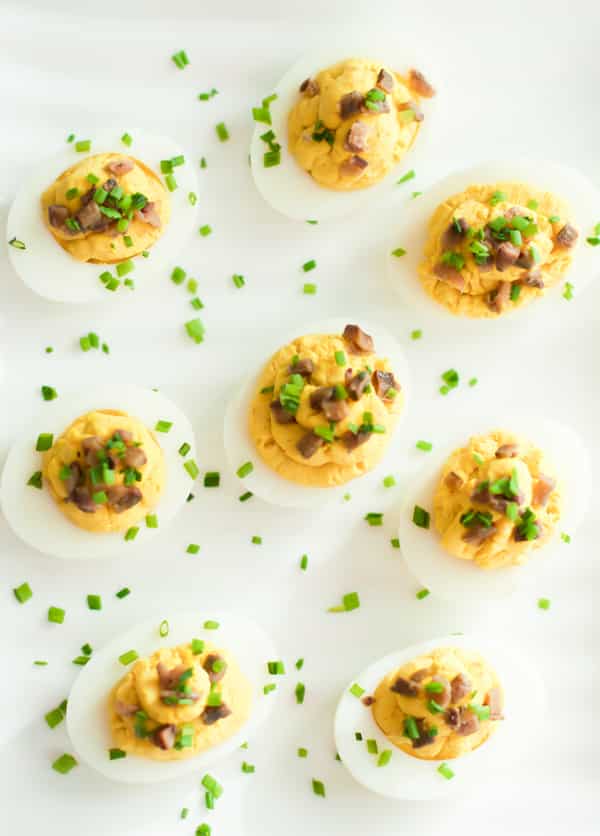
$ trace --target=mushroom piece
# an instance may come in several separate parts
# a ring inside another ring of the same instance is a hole
[[[76,486],[69,496],[69,500],[75,504],[79,510],[85,513],[95,513],[96,509],[96,505],[93,500],[90,490],[85,486]]]
[[[534,270],[529,270],[526,274],[522,276],[522,280],[525,285],[529,287],[535,287],[533,288],[543,289],[545,285],[543,280],[541,271],[538,269],[532,269]]]
[[[376,393],[380,398],[385,399],[390,389],[397,393],[401,388],[395,378],[393,373],[377,370],[372,374],[371,381],[374,389]]]
[[[147,461],[146,453],[139,447],[132,446],[127,448],[121,461],[128,467],[135,468],[141,468]]]
[[[364,104],[364,97],[359,91],[353,91],[343,95],[339,102],[339,111],[342,119],[346,119],[349,117],[362,111]]]
[[[334,387],[326,386],[318,388],[312,392],[309,399],[311,407],[316,410],[321,410],[325,401],[327,401],[333,398],[335,391]]]
[[[133,432],[121,429],[117,429],[114,433],[113,437],[119,439],[125,444],[129,444],[133,443],[134,437]]]
[[[419,738],[411,740],[413,748],[420,748],[424,746],[429,745],[435,740],[435,736],[426,726],[423,718],[414,718],[419,732]]]
[[[443,690],[438,692],[428,692],[430,698],[442,708],[445,709],[450,705],[452,692],[450,682],[445,677],[438,675],[434,675],[431,680],[431,682],[435,682],[442,686]]]
[[[446,723],[451,729],[456,730],[460,727],[460,713],[459,709],[454,707],[447,708],[444,718]]]
[[[452,471],[445,476],[444,481],[445,485],[452,491],[458,490],[464,484],[464,480],[457,474]]]
[[[391,692],[406,696],[415,697],[419,694],[419,687],[415,682],[399,676],[390,687]]]
[[[484,704],[489,706],[490,710],[490,720],[499,720],[503,719],[502,708],[503,710],[503,703],[501,690],[498,688],[492,688],[485,697]]]
[[[224,658],[217,654],[208,654],[203,663],[203,667],[207,674],[211,683],[219,682],[225,675],[227,668],[227,664]],[[222,663],[217,671],[214,670],[214,664],[217,662]]]
[[[432,98],[435,94],[435,90],[420,71],[412,68],[409,73],[409,80],[408,78],[409,85],[417,94],[425,98]]]
[[[452,679],[451,686],[451,702],[455,704],[459,702],[471,693],[472,689],[472,684],[470,679],[463,673],[459,673]]]
[[[518,456],[519,449],[517,444],[512,443],[508,443],[499,446],[495,453],[495,458],[513,458]]]
[[[109,507],[117,513],[121,513],[133,507],[142,500],[142,492],[135,486],[115,485],[108,488],[106,492]]]
[[[122,717],[126,717],[133,716],[136,712],[140,710],[139,705],[131,703],[127,703],[118,699],[115,703],[115,711],[118,715]]]
[[[450,265],[439,261],[434,267],[433,272],[436,276],[438,278],[454,287],[461,292],[464,288],[465,280],[459,271]]]
[[[300,92],[311,98],[315,96],[320,92],[320,88],[318,82],[310,78],[306,78],[301,84],[299,88]]]
[[[578,238],[579,234],[576,228],[571,225],[572,224],[566,223],[557,234],[556,240],[559,245],[566,248],[570,248],[574,246]]]
[[[346,386],[349,395],[352,400],[358,401],[364,392],[364,391],[370,384],[370,378],[367,371],[361,371],[347,381]]]
[[[357,325],[347,324],[344,329],[343,338],[350,345],[350,349],[353,353],[364,354],[374,353],[375,349],[374,342],[371,336],[367,334]]]
[[[131,160],[127,159],[121,159],[110,163],[106,166],[107,170],[116,176],[121,176],[129,172],[134,169],[134,164]]]
[[[362,430],[360,430],[356,433],[354,433],[350,430],[348,430],[340,437],[344,445],[349,452],[353,451],[363,444],[368,441],[371,436],[371,432]]]
[[[386,93],[391,93],[393,89],[394,85],[394,80],[392,75],[383,68],[382,67],[379,71],[376,82],[376,87],[380,89]]]
[[[341,163],[339,168],[341,176],[351,176],[361,172],[368,166],[367,160],[355,154],[350,157]]]
[[[202,720],[205,725],[211,725],[219,720],[231,715],[232,711],[223,703],[218,706],[206,706],[201,715]]]
[[[419,670],[418,670],[411,675],[410,679],[416,682],[420,682],[432,673],[430,668],[424,668]]]
[[[456,731],[460,736],[468,736],[478,731],[480,724],[478,716],[467,707],[462,707],[459,712],[460,724]]]
[[[184,664],[171,669],[168,668],[160,661],[157,666],[157,672],[161,691],[174,691],[181,677],[188,669]]]
[[[87,204],[83,205],[76,214],[76,219],[83,231],[99,231],[106,228],[109,223],[109,219],[102,214],[98,205],[94,200],[90,200]]]
[[[153,743],[159,748],[163,750],[167,750],[172,749],[175,743],[177,730],[175,724],[165,724],[158,727],[154,732],[152,736]]]
[[[299,359],[297,363],[292,363],[288,368],[288,374],[298,374],[306,378],[313,374],[314,370],[314,363],[309,357],[304,359]]]
[[[273,417],[277,424],[290,424],[296,422],[295,416],[283,407],[279,400],[271,401],[270,408]]]
[[[507,241],[503,241],[498,247],[496,253],[496,269],[500,272],[502,272],[514,265],[515,265],[521,253],[520,248]]]
[[[311,431],[302,436],[296,445],[297,450],[299,451],[303,458],[307,459],[311,458],[324,443],[324,439],[317,435]]]
[[[345,400],[334,399],[323,400],[322,409],[328,421],[336,423],[343,420],[348,415],[349,407]]]
[[[471,545],[478,546],[496,533],[496,526],[492,523],[489,527],[479,523],[473,525],[468,527],[462,537],[463,541]]]
[[[55,204],[48,206],[48,221],[50,226],[54,228],[61,228],[64,224],[69,215],[69,211],[68,208],[62,205]]]
[[[500,314],[510,297],[511,283],[506,281],[501,281],[495,290],[491,291],[487,298],[487,305],[490,310],[496,313]]]
[[[63,482],[64,489],[69,497],[70,497],[76,487],[84,483],[84,476],[82,468],[77,461],[74,461],[68,466],[69,470],[69,475]]]
[[[367,139],[369,132],[369,126],[364,122],[357,120],[352,125],[347,133],[344,145],[345,150],[353,152],[364,152],[367,147]]]
[[[85,464],[92,467],[98,464],[98,453],[103,449],[103,445],[100,439],[96,436],[89,436],[91,437],[84,438],[81,443]]]
[[[533,486],[532,497],[532,504],[535,506],[539,506],[544,507],[547,503],[550,496],[556,485],[555,480],[547,476],[540,474]]]
[[[152,201],[145,204],[141,209],[137,211],[137,217],[142,221],[156,228],[160,228],[161,224],[161,220],[158,211],[156,202]]]
[[[441,243],[444,250],[452,250],[461,244],[465,236],[469,230],[469,226],[463,218],[455,218],[442,235]]]

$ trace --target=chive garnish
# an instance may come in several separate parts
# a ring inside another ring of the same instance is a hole
[[[571,538],[569,534],[563,532],[560,536],[562,541],[567,544],[570,544],[571,540]]]
[[[395,257],[401,257],[405,255],[407,251],[403,247],[399,247],[391,251],[391,255]]]
[[[210,225],[206,224],[199,228],[199,234],[203,237],[205,237],[209,236],[212,232],[212,228]]]
[[[248,461],[239,467],[237,471],[236,470],[236,475],[240,478],[244,478],[252,472],[254,468],[252,462]]]
[[[202,343],[204,339],[205,329],[203,324],[200,319],[196,318],[185,323],[185,328],[188,335],[196,344]]]
[[[313,778],[312,781],[312,789],[314,794],[318,796],[325,798],[326,796],[325,784],[321,781]]]
[[[381,512],[370,512],[365,515],[364,519],[367,521],[370,526],[383,526],[383,518],[384,514]]]
[[[305,272],[309,272],[316,268],[317,264],[316,260],[312,259],[303,264],[301,269]]]
[[[267,662],[267,669],[269,674],[274,675],[285,675],[285,666],[282,660],[272,661]]]
[[[214,777],[207,773],[203,777],[201,781],[201,785],[209,792],[210,792],[215,799],[218,799],[223,793],[223,788]]]
[[[244,761],[241,766],[241,771],[246,774],[251,774],[255,772],[255,766]]]
[[[218,621],[212,620],[206,620],[203,625],[204,629],[209,630],[214,630],[218,629],[220,625]]]
[[[300,567],[302,571],[306,571],[306,570],[308,566],[308,555],[305,554],[301,556],[300,563]]]
[[[241,502],[245,502],[250,499],[253,495],[253,493],[249,491],[248,491],[241,495],[240,494],[239,501]]]
[[[35,471],[29,479],[26,485],[34,487],[38,489],[42,489],[42,471]]]
[[[550,599],[546,598],[539,598],[537,604],[538,602],[538,608],[539,608],[543,610],[549,610],[551,606],[551,602]]]
[[[430,595],[430,590],[426,588],[423,588],[417,592],[415,597],[419,600],[423,600],[425,598]]]
[[[303,293],[306,295],[316,295],[317,291],[317,285],[313,283],[305,283],[303,286]]]
[[[78,763],[76,759],[71,755],[67,753],[64,753],[52,763],[52,769],[61,774],[68,774]]]
[[[94,594],[88,594],[86,599],[89,610],[102,610],[101,596]]]
[[[264,695],[267,695],[276,689],[276,687],[277,687],[275,683],[268,683],[263,687],[263,691]]]
[[[33,594],[29,584],[26,582],[24,582],[17,587],[13,589],[13,593],[20,604],[24,604],[31,598]]]
[[[184,807],[184,808],[181,809],[180,816],[181,819],[186,819],[189,813],[189,809]]]
[[[198,99],[201,101],[207,101],[214,97],[219,92],[214,88],[207,92],[203,92],[198,94]]]
[[[411,339],[414,340],[420,339],[422,336],[422,330],[418,329],[411,331]]]
[[[180,447],[178,451],[181,456],[185,457],[189,452],[191,448],[191,447],[190,443],[184,442]]]
[[[154,529],[158,528],[158,519],[156,514],[148,514],[145,518],[146,523],[146,527]]]
[[[65,614],[65,610],[58,607],[50,606],[48,610],[47,618],[49,622],[54,623],[61,624],[64,622]]]
[[[200,545],[198,544],[189,544],[186,549],[186,553],[192,554],[195,555],[199,553],[200,549]]]
[[[574,285],[569,282],[565,282],[565,288],[562,295],[565,300],[569,301],[574,297],[573,291]]]
[[[234,274],[232,277],[232,280],[236,288],[240,289],[241,288],[245,285],[245,280],[243,276],[238,274]]]
[[[36,451],[40,452],[44,452],[48,450],[52,447],[53,441],[53,434],[49,433],[41,433],[38,437],[36,443]]]
[[[383,767],[387,765],[390,761],[392,757],[392,749],[386,749],[381,752],[377,761],[377,767]]]
[[[421,440],[420,440],[415,444],[416,448],[422,451],[428,452],[432,450],[433,445],[429,442]]]
[[[163,420],[159,420],[155,426],[155,431],[163,433],[168,433],[172,427],[173,423],[169,421]]]
[[[298,757],[302,758],[306,758],[308,755],[308,751],[305,747],[300,747],[297,749],[297,753]]]
[[[258,536],[259,535],[254,535],[251,539],[252,544],[261,545],[263,541],[262,542],[262,537]]]
[[[44,718],[49,728],[53,729],[65,720],[67,703],[65,699],[59,706],[45,714]]]
[[[410,170],[400,178],[397,182],[397,184],[402,184],[411,180],[415,178],[415,172],[414,170]]]
[[[391,538],[390,543],[393,548],[399,549],[400,547],[400,542],[399,538]]]
[[[354,683],[349,689],[349,693],[353,695],[354,697],[359,698],[365,693],[365,689],[362,688],[358,683]]]
[[[200,471],[199,470],[198,466],[194,460],[190,459],[184,463],[184,467],[191,479],[194,480],[198,477]]]
[[[412,521],[415,525],[423,528],[428,529],[430,522],[430,515],[428,511],[424,509],[417,505],[414,506]]]
[[[136,537],[139,531],[139,527],[133,526],[126,531],[124,537],[125,541],[133,541]]]
[[[183,70],[189,63],[189,59],[185,51],[186,50],[180,50],[171,56],[172,61],[174,62],[178,69]]]
[[[80,153],[84,152],[88,152],[91,148],[91,140],[79,140],[74,144],[75,151]]]
[[[204,487],[210,488],[213,487],[219,487],[220,483],[220,472],[207,472],[204,477]]]
[[[455,775],[452,769],[444,762],[437,768],[438,773],[443,777],[448,780],[452,779]]]
[[[139,658],[137,652],[134,650],[130,650],[118,656],[118,660],[122,665],[126,666],[137,660]]]
[[[221,122],[215,126],[215,130],[220,141],[223,142],[228,140],[230,136],[227,128],[225,123]]]
[[[125,758],[127,754],[125,751],[119,748],[110,748],[108,751],[109,758],[111,761]]]

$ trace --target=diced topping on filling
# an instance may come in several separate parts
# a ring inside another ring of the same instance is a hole
[[[306,78],[299,87],[299,91],[308,97],[313,97],[319,93],[320,91],[319,85],[317,81],[310,78]]]
[[[344,328],[343,337],[349,344],[350,350],[356,353],[373,353],[375,349],[374,343],[372,337],[364,332],[358,325],[353,325],[349,324]]]
[[[392,75],[382,67],[379,72],[377,77],[376,86],[383,91],[388,94],[392,92],[394,85],[394,80]]]
[[[353,152],[364,152],[367,147],[367,139],[369,132],[369,126],[363,121],[357,120],[352,125],[347,134],[344,146],[346,150]]]
[[[353,115],[359,114],[363,110],[364,104],[364,97],[359,91],[353,91],[346,94],[340,99],[339,106],[340,115],[342,119],[346,119]]]
[[[435,94],[435,90],[420,71],[415,69],[411,69],[409,75],[409,85],[418,95],[424,98],[432,98]]]
[[[557,234],[556,240],[559,245],[563,247],[570,248],[574,246],[578,238],[578,233],[577,229],[567,222],[560,230]]]
[[[340,164],[340,173],[344,176],[352,176],[361,172],[368,166],[368,161],[358,155],[354,154]]]

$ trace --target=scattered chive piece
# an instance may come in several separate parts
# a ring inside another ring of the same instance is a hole
[[[90,644],[86,643],[87,644],[82,645],[81,649],[84,654],[88,656],[92,654],[93,650]]]
[[[378,752],[378,748],[376,740],[372,739],[367,739],[366,744],[367,750],[369,754],[377,754]]]
[[[444,762],[437,769],[438,773],[447,780],[452,779],[455,775],[452,769]]]
[[[308,755],[308,750],[305,748],[301,747],[297,749],[297,753],[298,757],[302,758],[306,758]]]
[[[160,637],[164,637],[168,636],[170,627],[169,626],[169,622],[166,620],[162,620],[159,626],[159,633]]]
[[[301,570],[306,571],[306,570],[308,566],[308,556],[305,554],[301,556],[300,565]]]
[[[377,767],[383,767],[387,765],[390,761],[392,756],[392,749],[386,749],[381,752],[377,761]]]
[[[15,237],[9,240],[8,244],[16,249],[22,250],[26,250],[26,246],[24,242],[20,240]]]
[[[263,691],[264,695],[267,695],[276,689],[276,683],[269,683],[265,685],[264,684]]]
[[[108,750],[109,758],[111,761],[125,758],[127,753],[123,750],[119,748],[111,748]]]
[[[391,255],[395,257],[400,257],[405,255],[407,251],[403,248],[399,247],[391,251]]]
[[[186,288],[190,294],[195,294],[196,292],[198,287],[198,283],[196,279],[191,278],[187,281]]]
[[[205,157],[202,157],[199,164],[201,169],[206,169],[207,167],[207,162]]]
[[[94,594],[88,594],[86,599],[89,610],[102,610],[101,596]]]
[[[93,185],[97,184],[99,182],[99,178],[91,172],[86,175],[86,177],[87,181]]]
[[[118,276],[122,278],[124,276],[130,273],[134,270],[135,266],[131,259],[128,259],[122,262],[121,262],[116,265],[116,271]]]
[[[316,295],[317,291],[317,285],[313,283],[305,283],[303,286],[303,293],[306,295]]]
[[[214,809],[214,797],[211,792],[207,791],[205,793],[205,805],[207,809]],[[200,828],[208,827],[208,825],[201,825]],[[207,833],[204,829],[202,833]]]
[[[269,674],[274,675],[285,675],[285,666],[282,660],[272,661],[267,662],[267,669]]]
[[[241,766],[241,771],[246,774],[251,774],[255,772],[255,766],[244,761]]]
[[[45,349],[45,353],[49,354],[53,353],[54,350],[53,347],[49,346],[48,345]]]
[[[118,661],[123,665],[126,666],[138,659],[138,655],[135,650],[131,650],[122,654],[118,657]]]
[[[165,175],[165,183],[169,192],[174,192],[178,187],[177,181],[171,172]]]
[[[391,538],[390,542],[392,547],[398,549],[400,548],[400,542],[399,538]]]
[[[67,143],[71,143],[73,142],[75,138],[75,134],[71,133],[72,134],[69,134],[66,140]]]
[[[295,666],[297,670],[301,670],[303,668],[304,662],[304,658],[300,658],[295,662]]]
[[[370,526],[381,526],[383,523],[383,513],[379,512],[370,512],[365,515],[364,519],[367,521]]]
[[[387,488],[392,487],[396,485],[396,481],[393,475],[387,475],[383,480],[383,485]]]
[[[181,456],[186,456],[189,452],[191,448],[190,444],[186,442],[184,442],[180,447],[178,451]]]
[[[184,807],[184,808],[181,809],[180,816],[181,819],[186,819],[189,813],[189,809]]]
[[[198,99],[201,101],[207,101],[211,99],[213,97],[218,94],[218,91],[214,88],[213,88],[209,91],[198,94]]]
[[[29,584],[27,582],[23,582],[22,584],[17,587],[13,589],[13,593],[20,604],[24,604],[31,598],[33,594]]]
[[[130,594],[130,589],[126,587],[119,590],[116,594],[116,598],[117,596],[120,600],[126,597]]]
[[[397,184],[402,184],[411,180],[414,179],[415,175],[415,171],[414,170],[410,170],[400,178],[397,182]]]
[[[531,199],[526,204],[528,208],[535,211],[538,208],[539,204],[537,200],[533,199]]]
[[[305,695],[305,685],[300,682],[296,684],[295,692],[296,700],[297,704],[303,704]]]
[[[146,527],[154,529],[158,528],[158,519],[156,514],[148,514],[145,518],[146,523]]]
[[[411,339],[416,340],[421,338],[422,336],[422,330],[418,329],[411,331]]]
[[[210,488],[211,487],[218,487],[220,484],[220,472],[207,472],[204,477],[204,487]]]
[[[201,310],[204,306],[201,300],[197,297],[196,297],[191,300],[190,301],[191,306],[196,310]]]
[[[163,433],[168,433],[173,426],[173,422],[163,420],[159,420],[155,427],[155,431]]]
[[[78,763],[76,759],[70,754],[64,753],[52,763],[52,769],[61,774],[68,774]]]
[[[61,723],[65,718],[65,712],[62,705],[46,713],[44,718],[49,728],[53,729]]]
[[[82,351],[86,352],[90,350],[91,346],[90,341],[88,336],[82,336],[79,341],[80,347]]]
[[[339,350],[334,353],[336,365],[342,367],[346,365],[347,361],[346,355],[344,351]]]
[[[225,123],[222,122],[216,125],[215,130],[220,141],[223,142],[229,139],[229,133]]]
[[[218,629],[220,625],[218,621],[212,620],[208,620],[203,623],[203,628],[207,630],[214,630]]]
[[[194,481],[198,476],[200,472],[198,466],[194,460],[190,459],[184,463],[184,467],[190,477]]]
[[[91,148],[91,140],[80,140],[75,143],[74,147],[77,153],[88,152]]]
[[[90,657],[86,655],[81,655],[83,656],[78,656],[73,659],[72,663],[79,666],[85,666],[89,661]]]
[[[204,652],[205,645],[205,641],[195,638],[193,638],[191,642],[191,647],[193,655],[198,655]]]
[[[252,492],[248,491],[241,495],[240,494],[239,501],[241,502],[245,502],[251,498],[252,498],[253,494]]]
[[[70,200],[74,199],[79,196],[79,189],[75,188],[71,188],[69,189],[68,189],[65,195],[66,199]]]
[[[26,485],[34,487],[38,489],[42,489],[42,471],[35,471],[29,479]]]
[[[133,541],[136,537],[139,531],[139,527],[135,526],[131,526],[126,532],[124,537],[125,541]]]
[[[433,446],[432,443],[426,441],[420,440],[416,443],[416,448],[423,451],[427,452],[431,451]]]
[[[430,595],[430,590],[426,588],[423,588],[417,592],[415,597],[419,600],[423,600],[425,598]]]
[[[43,433],[38,436],[35,449],[39,452],[44,452],[48,450],[52,447],[53,441],[53,434],[49,433]]]
[[[354,683],[349,689],[349,693],[350,693],[357,698],[359,698],[365,693],[365,689],[362,688],[358,683]]]
[[[198,826],[195,832],[195,836],[211,836],[211,830],[210,825],[203,823]],[[211,810],[214,806],[212,802],[213,797],[211,793],[207,792],[205,795],[206,807]],[[208,802],[210,797],[211,803]]]
[[[185,328],[188,335],[197,344],[202,343],[204,339],[205,329],[200,319],[194,319],[185,323]]]
[[[422,192],[420,191],[413,191],[411,195],[412,199],[414,199],[422,195]]]
[[[569,282],[565,282],[565,288],[563,292],[563,298],[569,301],[574,297],[573,291],[574,285]]]
[[[210,225],[207,224],[202,226],[199,229],[199,233],[202,237],[206,237],[210,235],[212,233],[212,229]]]
[[[468,381],[468,385],[471,387],[475,386],[478,382],[478,380],[475,376]]]
[[[551,602],[550,599],[546,598],[539,598],[538,601],[538,608],[544,610],[549,610],[551,606]]]
[[[178,285],[184,282],[187,276],[186,272],[181,266],[177,266],[172,269],[171,275],[171,279],[174,283]]]
[[[54,623],[61,624],[64,622],[65,614],[65,610],[57,607],[52,606],[48,608],[48,613],[47,617],[49,622]]]
[[[207,773],[202,779],[201,783],[204,788],[213,795],[214,798],[217,799],[223,794],[223,788],[217,781],[214,777]]]
[[[200,549],[200,545],[198,544],[189,544],[186,550],[186,553],[195,555],[199,553]]]
[[[133,140],[131,136],[126,131],[121,137],[121,139],[122,143],[129,147],[132,145]]]
[[[189,63],[189,59],[185,51],[186,50],[180,50],[171,56],[172,61],[174,62],[178,69],[183,70]]]
[[[44,660],[34,660],[33,664],[36,666],[47,666],[48,664],[48,662]]]
[[[236,473],[239,478],[244,478],[252,472],[254,468],[252,462],[249,461],[240,466]]]
[[[243,276],[238,274],[233,274],[232,279],[234,284],[238,289],[242,288],[245,284],[245,280]]]
[[[569,534],[563,532],[560,536],[562,541],[567,544],[570,544],[571,540],[571,538]]]
[[[251,538],[251,542],[258,545],[262,544],[262,537],[255,535]]]
[[[423,528],[428,529],[430,522],[430,516],[429,512],[417,505],[414,506],[412,521],[415,525]]]
[[[316,260],[312,259],[303,264],[301,269],[305,272],[309,272],[316,268],[317,264]]]
[[[322,781],[312,778],[312,785],[313,793],[318,796],[326,797],[325,785]]]

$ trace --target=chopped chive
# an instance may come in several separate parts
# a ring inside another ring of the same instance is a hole
[[[240,289],[241,288],[245,285],[245,280],[243,276],[238,274],[234,274],[232,277],[232,280],[236,288]]]
[[[195,480],[198,476],[200,472],[198,466],[194,460],[190,459],[184,463],[184,467],[186,471],[192,480]]]
[[[80,140],[75,143],[74,147],[76,152],[80,153],[84,152],[88,152],[91,148],[91,140]]]
[[[48,450],[52,447],[53,441],[53,434],[49,433],[41,433],[38,437],[36,443],[36,451],[40,452],[44,452]]]
[[[65,610],[58,607],[50,606],[48,610],[47,618],[49,622],[54,623],[61,624],[64,622],[65,614]]]
[[[189,452],[191,448],[190,444],[186,442],[184,442],[180,447],[178,451],[181,456],[185,457]]]
[[[71,188],[66,191],[66,192],[65,196],[67,200],[72,200],[78,197],[80,193],[78,188]]]
[[[396,549],[400,549],[400,542],[399,538],[391,538],[390,542],[392,547]]]
[[[204,640],[196,639],[198,638],[193,638],[191,642],[191,647],[193,655],[198,655],[203,653],[205,648],[205,644]]]
[[[387,488],[392,487],[396,485],[396,481],[394,476],[393,475],[389,475],[383,478],[383,486]]]
[[[322,797],[326,797],[326,792],[324,783],[322,781],[312,778],[312,789],[314,794]]]
[[[126,132],[121,137],[121,142],[127,146],[129,148],[132,144],[133,140],[131,136],[131,135]]]
[[[166,620],[162,620],[159,626],[159,636],[164,638],[164,637],[168,636],[170,627],[169,626],[169,622]]]
[[[251,542],[254,544],[261,545],[263,541],[262,542],[262,537],[255,535],[251,538]]]
[[[8,244],[14,248],[17,249],[22,250],[26,250],[26,246],[24,242],[20,240],[15,237],[14,237],[9,240]]]
[[[269,674],[274,675],[285,675],[285,666],[282,660],[272,661],[267,662],[267,669]]]
[[[212,620],[208,620],[203,623],[203,628],[207,630],[214,630],[218,629],[220,625],[218,621]]]
[[[189,809],[184,807],[184,808],[181,809],[180,815],[180,819],[186,819],[189,813]]]
[[[549,610],[551,606],[551,602],[550,599],[546,598],[539,598],[537,604],[538,602],[538,608],[539,608],[543,610]]]
[[[302,682],[298,682],[295,689],[295,695],[297,704],[303,704],[305,696],[305,690],[306,692],[305,686]]]
[[[306,758],[308,755],[308,750],[305,748],[301,747],[297,749],[297,753],[298,757],[302,758]]]
[[[574,285],[569,282],[565,282],[565,288],[563,294],[562,293],[563,298],[569,301],[574,297],[573,291]]]
[[[207,791],[205,793],[205,805],[207,809],[214,809],[214,797],[211,792]],[[198,836],[202,836],[207,833],[207,832],[204,828],[208,828],[208,832],[210,834],[210,829],[208,825],[202,825],[197,829],[203,828],[202,833]]]
[[[178,69],[183,70],[189,63],[189,59],[185,51],[186,50],[179,50],[178,52],[174,53],[171,57],[172,60],[178,68]]]
[[[156,514],[148,514],[145,518],[146,523],[146,527],[154,529],[158,528],[158,519]]]
[[[199,94],[198,95],[198,99],[201,101],[207,101],[211,99],[213,97],[218,94],[218,91],[214,88],[213,88],[208,92],[203,92]]]
[[[119,748],[111,748],[108,750],[109,758],[111,761],[125,758],[127,754],[125,751]]]
[[[240,494],[239,501],[241,502],[245,502],[251,498],[252,498],[253,494],[252,492],[248,491],[241,495]]]
[[[537,200],[533,199],[531,199],[526,204],[528,208],[535,211],[538,208],[539,204]]]
[[[42,489],[42,471],[35,471],[29,479],[26,485],[34,487],[38,489]]]
[[[173,423],[169,421],[163,420],[159,420],[155,426],[155,431],[163,433],[168,433],[172,427]]]
[[[207,773],[203,777],[201,781],[201,785],[217,799],[223,794],[223,788],[214,777]]]
[[[240,468],[236,471],[236,475],[240,478],[244,478],[252,472],[254,468],[252,462],[248,461],[239,467]]]
[[[87,644],[82,645],[81,649],[84,654],[88,656],[92,655],[93,649],[89,643],[85,643]]]
[[[126,532],[124,537],[125,541],[134,541],[139,531],[139,527],[131,526]]]
[[[430,595],[430,590],[426,588],[422,588],[417,592],[415,597],[419,600],[423,600],[425,598]]]
[[[221,122],[216,125],[215,128],[216,133],[220,141],[223,142],[229,139],[230,135],[226,126],[225,123]]]
[[[192,278],[190,278],[187,282],[186,287],[187,291],[192,294],[194,294],[197,292],[198,284],[197,280]]]
[[[255,772],[255,766],[244,761],[241,766],[241,771],[246,774],[251,774]]]
[[[71,755],[67,753],[64,753],[52,763],[52,769],[61,774],[68,774],[78,763],[76,759]]]
[[[383,767],[387,765],[390,761],[392,757],[392,749],[386,749],[381,752],[377,761],[377,767]]]
[[[379,526],[383,525],[383,518],[384,514],[381,512],[370,512],[365,515],[364,519],[367,521],[370,526]]]
[[[306,571],[306,570],[308,566],[308,555],[305,554],[301,556],[300,563],[300,567],[302,571]]]
[[[316,268],[317,264],[316,260],[312,259],[303,264],[301,269],[305,272],[309,272]]]
[[[86,599],[89,610],[102,610],[101,596],[94,594],[88,594]]]
[[[212,232],[212,228],[210,225],[206,224],[199,228],[199,234],[203,237],[205,237],[209,236]]]
[[[220,484],[220,472],[207,472],[204,477],[204,487],[218,487]]]
[[[207,167],[207,162],[205,157],[202,157],[200,160],[199,164],[201,169],[206,169]]]
[[[72,663],[79,666],[84,666],[89,662],[90,658],[89,656],[85,655],[75,657],[72,661]]]
[[[86,175],[86,177],[87,181],[93,185],[97,184],[99,181],[99,177],[94,174],[91,172]]]
[[[20,604],[24,604],[31,598],[33,594],[29,584],[27,582],[23,582],[22,584],[17,587],[13,589],[13,593]]]
[[[263,691],[264,695],[267,695],[276,689],[276,683],[269,683],[265,685],[264,684]]]
[[[438,773],[443,777],[448,780],[452,779],[455,775],[452,769],[444,762],[437,768]]]
[[[560,536],[562,541],[567,544],[570,544],[571,540],[571,538],[569,534],[563,532]]]
[[[36,666],[47,666],[48,664],[49,663],[45,660],[34,660],[33,664]]]
[[[193,192],[189,192],[188,195],[188,200],[190,204],[190,205],[195,206],[197,202],[197,195]]]
[[[306,295],[316,295],[317,291],[317,285],[313,283],[305,283],[303,286],[303,293]]]
[[[411,331],[411,339],[414,340],[420,339],[422,336],[422,330],[418,329]]]
[[[372,739],[367,739],[366,744],[367,750],[369,754],[377,754],[378,752],[378,746],[376,740]]]
[[[349,689],[349,693],[353,695],[354,697],[359,698],[365,693],[365,689],[362,688],[358,683],[354,683]]]
[[[429,512],[417,505],[414,506],[412,521],[415,525],[423,528],[428,529],[430,522],[430,516]]]
[[[416,448],[422,451],[428,452],[432,450],[433,445],[429,442],[421,440],[419,440],[416,444]]]
[[[185,323],[185,328],[188,335],[196,344],[202,343],[204,339],[205,329],[203,324],[200,319],[196,318]]]
[[[130,594],[130,589],[126,587],[121,589],[116,593],[116,598],[117,596],[120,600],[126,597]]]
[[[477,385],[478,381],[478,380],[475,376],[468,381],[468,385],[471,387]]]
[[[177,266],[172,269],[171,275],[171,281],[177,285],[181,284],[186,280],[187,274],[185,270],[181,266]]]
[[[401,257],[405,255],[407,251],[403,248],[399,247],[391,251],[391,255],[395,257]]]
[[[66,140],[67,143],[71,143],[73,142],[75,138],[75,134],[71,133],[72,134],[69,134]]]
[[[200,549],[200,545],[198,544],[189,544],[186,549],[186,553],[192,554],[195,555],[199,553]]]
[[[190,301],[191,306],[196,310],[201,310],[204,306],[201,300],[197,297],[196,297],[191,300]]]
[[[346,365],[347,361],[346,355],[344,351],[339,350],[334,353],[335,361],[337,366],[342,367]]]
[[[122,665],[126,666],[130,664],[138,659],[138,653],[134,650],[130,650],[118,656],[118,660]]]
[[[397,184],[402,184],[411,180],[415,178],[415,172],[414,170],[410,170],[400,178],[397,182]]]
[[[121,262],[116,265],[116,271],[118,276],[122,278],[124,276],[130,273],[134,270],[135,266],[131,259],[128,259],[122,262]]]

